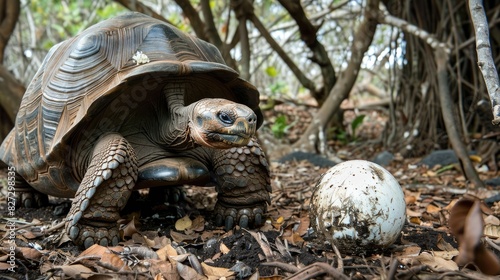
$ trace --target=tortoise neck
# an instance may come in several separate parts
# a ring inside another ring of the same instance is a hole
[[[184,96],[186,89],[186,84],[181,82],[181,83],[171,82],[173,83],[169,83],[163,88],[163,93],[166,98],[168,108],[169,112],[175,112],[184,108]]]
[[[164,97],[166,97],[167,115],[161,124],[160,135],[160,144],[170,150],[183,150],[190,149],[197,146],[190,135],[189,123],[191,122],[193,109],[194,105],[185,106],[184,99],[186,88],[185,82],[173,82],[166,85],[163,90]]]

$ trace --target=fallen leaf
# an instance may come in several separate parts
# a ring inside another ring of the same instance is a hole
[[[29,231],[24,231],[23,233],[22,231],[22,236],[27,239],[34,239],[42,235],[38,234],[34,234],[33,232]]]
[[[500,226],[494,225],[486,225],[483,230],[484,235],[488,236],[489,237],[496,238],[500,238]]]
[[[458,250],[455,250],[451,251],[433,251],[433,254],[434,256],[442,258],[446,260],[451,260],[459,254],[459,252]]]
[[[474,162],[477,163],[479,163],[483,160],[482,159],[480,156],[476,155],[469,155],[469,159]]]
[[[395,252],[396,257],[397,256],[406,257],[418,256],[419,255],[421,251],[421,247],[412,245],[413,246],[408,246],[404,248],[401,252]]]
[[[451,243],[446,242],[442,236],[440,235],[438,235],[438,239],[437,246],[438,248],[444,251],[456,251],[457,249],[450,244]]]
[[[449,220],[449,226],[452,233],[457,239],[459,244],[459,254],[456,259],[457,264],[462,265],[473,263],[484,273],[490,275],[495,275],[500,274],[500,259],[483,245],[480,239],[483,234],[483,228],[484,222],[482,216],[482,204],[479,199],[470,199],[466,198],[457,202],[451,210]]]
[[[192,224],[190,228],[190,229],[194,231],[200,232],[204,231],[205,227],[205,221],[204,217],[200,215],[201,216],[197,216],[192,222]]]
[[[192,220],[187,215],[182,218],[177,220],[175,224],[175,229],[178,231],[183,231],[191,227],[192,225]]]
[[[284,217],[282,216],[280,216],[280,218],[279,216],[273,224],[274,228],[278,229],[283,225],[284,221]]]
[[[429,204],[426,208],[426,212],[431,213],[437,213],[442,210],[441,209],[441,208],[436,206],[432,204]]]
[[[409,220],[411,223],[419,225],[423,223],[422,222],[420,218],[416,217],[411,217]]]
[[[178,255],[176,250],[169,244],[167,244],[167,245],[160,249],[156,251],[157,255],[158,255],[159,259],[163,260],[167,260],[169,256],[176,256]]]
[[[299,224],[295,232],[300,236],[302,236],[306,234],[307,233],[310,226],[310,219],[308,215],[304,214],[300,219]]]
[[[130,271],[130,269],[129,267],[125,265],[124,261],[117,255],[113,253],[104,253],[102,256],[100,261],[103,263],[107,264],[107,265],[116,269],[117,272],[119,270]]]
[[[279,237],[278,236],[275,240],[275,243],[276,247],[282,256],[289,260],[293,259],[290,253],[287,248],[283,243]]]
[[[168,244],[171,244],[171,241],[168,237],[164,236],[158,236],[154,238],[155,245],[151,248],[155,249],[159,249],[162,248]]]
[[[171,238],[175,241],[179,243],[180,242],[191,241],[195,240],[200,236],[198,233],[194,233],[190,234],[189,235],[180,233],[175,231],[171,231],[170,234]]]
[[[473,262],[475,257],[473,252],[480,242],[480,239],[482,235],[483,227],[483,221],[481,211],[480,212],[479,200],[474,200],[464,199],[456,203],[451,212],[450,215],[449,223],[451,231],[458,240],[460,253],[456,261],[460,265],[465,265],[466,263]]]
[[[26,247],[18,247],[24,257],[28,259],[34,260],[38,260],[41,258],[42,254],[41,252],[35,249]]]
[[[205,275],[210,278],[215,277],[215,279],[219,279],[222,277],[229,277],[234,275],[234,272],[229,270],[228,268],[215,267],[207,265],[206,263],[201,263],[202,268]]]
[[[103,254],[107,252],[108,249],[106,247],[96,244],[93,245],[82,252],[79,256],[79,257],[90,256],[98,256],[99,258],[102,257]]]
[[[415,258],[419,261],[419,262],[428,266],[433,270],[436,271],[440,272],[451,271],[458,271],[458,266],[455,262],[450,260],[446,260],[440,257],[436,257],[426,252],[424,252]]]
[[[405,196],[405,201],[406,205],[413,204],[415,204],[417,201],[417,197],[415,196]]]
[[[79,264],[74,264],[72,265],[54,266],[55,270],[56,269],[62,270],[64,276],[67,276],[71,278],[81,278],[86,279],[93,275],[93,271],[91,269],[83,265]]]
[[[411,217],[422,217],[422,213],[420,212],[414,211],[408,208],[406,210],[406,214]]]
[[[129,238],[131,238],[135,233],[139,233],[135,225],[135,218],[132,218],[132,220],[124,226],[120,228],[120,231],[122,239]]]
[[[246,231],[250,233],[255,240],[257,241],[265,255],[267,261],[274,261],[274,255],[269,243],[267,239],[263,233],[257,232],[246,230]]]
[[[185,279],[200,280],[204,280],[208,278],[204,276],[199,274],[192,268],[186,265],[184,265],[180,262],[177,262],[176,265],[177,270],[181,278]]]
[[[220,244],[220,251],[222,254],[226,254],[229,253],[230,249],[222,242]]]
[[[499,226],[500,224],[500,218],[499,220],[496,216],[492,215],[488,215],[484,220],[484,221],[486,225],[490,225]]]
[[[151,265],[149,269],[152,275],[156,275],[156,279],[176,280],[180,279],[180,276],[178,272],[177,273],[176,265],[170,262],[163,260],[150,260],[148,261],[152,264]],[[157,278],[160,276],[162,278]]]
[[[3,270],[7,270],[13,267],[10,264],[2,262],[0,262],[0,271]],[[17,271],[17,266],[15,266],[14,267]]]
[[[283,238],[292,244],[300,247],[305,241],[298,233],[292,233],[291,235],[287,236],[283,236]]]

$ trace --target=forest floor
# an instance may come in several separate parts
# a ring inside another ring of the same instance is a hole
[[[93,246],[86,250],[80,250],[64,235],[61,223],[69,207],[69,201],[52,198],[49,206],[38,209],[17,208],[13,217],[8,216],[5,189],[0,197],[0,231],[2,245],[0,252],[0,279],[276,279],[371,279],[489,279],[486,275],[478,271],[473,263],[459,266],[455,261],[459,253],[458,239],[451,234],[448,224],[451,207],[462,197],[475,197],[481,199],[485,228],[491,229],[483,237],[484,249],[498,256],[500,247],[494,242],[500,235],[500,205],[498,196],[500,191],[491,186],[486,189],[474,190],[457,168],[438,166],[432,168],[418,164],[422,158],[401,159],[396,157],[386,168],[399,182],[404,192],[407,210],[407,219],[401,234],[394,244],[384,250],[357,255],[336,251],[333,246],[320,242],[310,227],[309,203],[313,188],[329,167],[319,167],[306,160],[294,160],[282,163],[275,161],[271,162],[272,202],[268,209],[266,224],[261,228],[249,230],[237,228],[228,232],[214,226],[210,210],[215,205],[216,195],[214,188],[189,187],[185,190],[187,198],[184,204],[143,209],[141,215],[135,210],[123,223],[124,240],[116,247]],[[345,159],[369,159],[368,155],[353,151],[366,151],[366,144],[359,143],[338,148],[337,152]],[[480,172],[482,180],[498,177],[497,172]],[[14,258],[15,268],[10,265]]]
[[[354,279],[436,279],[445,276],[469,279],[485,279],[485,275],[468,268],[459,267],[451,260],[458,255],[458,245],[455,238],[450,234],[447,223],[450,207],[466,193],[484,199],[493,197],[500,192],[493,190],[467,190],[465,180],[459,172],[453,169],[440,173],[422,166],[417,167],[413,159],[394,163],[386,168],[399,179],[404,191],[407,205],[407,222],[400,237],[395,243],[384,251],[365,255],[336,254],[333,248],[317,242],[308,230],[310,223],[308,212],[311,191],[326,168],[319,168],[306,161],[272,164],[272,201],[268,213],[268,223],[259,229],[253,230],[236,229],[228,232],[210,225],[213,219],[207,211],[214,205],[216,197],[213,188],[190,187],[187,191],[188,200],[197,210],[191,210],[188,223],[192,224],[187,230],[176,230],[175,222],[181,223],[175,213],[159,208],[140,218],[135,227],[125,226],[127,240],[112,249],[96,245],[85,251],[78,250],[62,233],[62,228],[54,226],[60,223],[68,206],[68,202],[54,200],[50,206],[39,209],[16,209],[16,217],[6,218],[5,195],[0,200],[3,218],[0,222],[3,246],[0,256],[0,268],[5,279],[65,279],[70,277],[88,279],[203,279],[305,279],[315,274],[330,275],[324,267],[315,266],[319,263],[326,263]],[[15,222],[16,260],[15,273],[10,272],[9,255],[11,229],[10,222]],[[483,205],[498,217],[498,203]],[[498,226],[498,220],[490,219],[491,225]],[[481,174],[485,178],[496,174]]]

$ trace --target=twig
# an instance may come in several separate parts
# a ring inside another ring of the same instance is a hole
[[[46,233],[50,233],[64,227],[65,223],[64,219],[63,221],[62,221],[50,228],[46,230]]]
[[[491,238],[485,237],[486,242],[492,247],[498,251],[500,251],[500,246],[499,246],[490,239]]]
[[[476,36],[476,48],[478,59],[478,65],[484,79],[488,93],[490,97],[493,115],[493,124],[497,125],[500,124],[500,82],[492,55],[490,41],[488,24],[483,5],[481,0],[469,0],[469,9]]]
[[[330,275],[337,279],[345,280],[350,279],[337,269],[331,266],[326,263],[318,262],[314,263],[299,270],[298,268],[292,265],[286,263],[278,262],[267,262],[261,264],[267,266],[272,266],[277,267],[288,272],[294,273],[293,275],[284,279],[291,280],[303,280],[310,279],[315,277],[326,273]]]
[[[343,280],[347,280],[350,278],[345,275],[333,267],[326,263],[317,262],[305,267],[289,277],[285,278],[287,280],[304,280],[311,279],[318,276],[326,273],[330,275],[335,279]]]
[[[394,258],[391,262],[390,267],[388,272],[388,276],[387,279],[396,279],[395,275],[396,275],[399,262],[397,258]]]
[[[263,263],[260,265],[267,266],[271,266],[276,267],[288,272],[295,273],[299,271],[299,267],[298,269],[296,266],[285,263],[279,262],[265,262],[267,263]]]
[[[344,266],[343,262],[342,257],[339,250],[338,249],[333,243],[332,246],[332,247],[338,259],[338,265],[337,269],[342,273],[344,273]]]
[[[422,271],[423,271],[429,268],[428,267],[427,265],[418,265],[420,266],[416,266],[412,267],[405,271],[401,272],[397,274],[399,280],[403,278],[408,279]]]

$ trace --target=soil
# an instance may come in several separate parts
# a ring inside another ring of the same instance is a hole
[[[268,264],[278,262],[290,265],[299,270],[317,262],[326,263],[338,268],[339,260],[332,247],[321,242],[310,228],[304,231],[294,245],[288,237],[302,223],[308,222],[308,206],[311,190],[327,168],[320,168],[307,161],[293,161],[284,163],[272,163],[273,195],[268,214],[268,223],[262,228],[250,231],[238,228],[228,232],[213,226],[213,218],[210,211],[216,201],[213,188],[190,187],[185,190],[186,199],[181,203],[171,203],[149,208],[147,200],[138,200],[128,211],[134,215],[142,208],[142,215],[136,226],[138,232],[155,238],[166,237],[177,250],[196,257],[198,261],[217,268],[230,268],[235,274],[229,278],[248,279],[256,275],[282,277],[290,276],[293,272]],[[441,188],[424,188],[432,179],[424,176],[429,170],[422,168],[414,171],[412,176],[407,169],[404,173],[387,166],[395,174],[401,174],[399,180],[405,190],[408,210],[421,213],[418,223],[410,218],[404,227],[400,238],[391,246],[385,250],[359,256],[341,253],[344,274],[356,279],[370,279],[387,276],[390,268],[397,261],[397,269],[391,276],[404,276],[415,268],[421,269],[411,273],[418,275],[444,275],[444,271],[434,271],[427,266],[423,269],[415,257],[420,253],[441,251],[443,242],[453,248],[458,248],[457,241],[451,234],[446,224],[441,223],[439,215],[448,216],[446,206],[463,195],[446,192]],[[15,274],[4,269],[4,279],[41,279],[47,275],[62,275],[61,271],[47,269],[46,265],[53,268],[76,263],[75,261],[83,252],[69,241],[61,242],[62,228],[48,234],[47,230],[62,221],[69,208],[69,201],[62,199],[51,199],[49,206],[36,209],[20,208],[15,210],[15,218],[18,229],[15,241],[17,248],[31,248],[34,242],[40,246],[42,254],[36,257],[25,257],[25,251],[18,252],[17,266]],[[197,217],[203,217],[204,223],[201,229],[183,232],[186,236],[184,241],[172,236],[172,232],[182,232],[175,229],[174,223],[184,215],[188,215],[193,220]],[[3,217],[1,229],[5,229],[7,219],[6,200],[1,198],[1,212]],[[131,242],[135,237],[129,238],[120,246],[147,246],[142,240]],[[439,205],[441,210],[437,215],[421,209],[428,209],[429,204]],[[447,177],[460,177],[458,171],[452,171],[438,178],[445,181]],[[94,271],[114,275],[123,275],[103,268],[95,269],[90,266]],[[138,279],[152,279],[156,276],[142,271]],[[418,248],[418,253],[409,253],[405,250],[411,247]],[[57,252],[59,259],[51,258],[49,252]],[[409,198],[418,193],[416,200],[408,203]],[[4,238],[4,254],[8,254],[7,249]],[[256,238],[255,234],[261,234],[260,243]],[[183,261],[188,266],[197,266],[187,261]],[[221,252],[221,244],[225,245],[226,251]],[[467,278],[467,274],[462,271],[462,277]],[[82,274],[78,277],[88,278]]]

